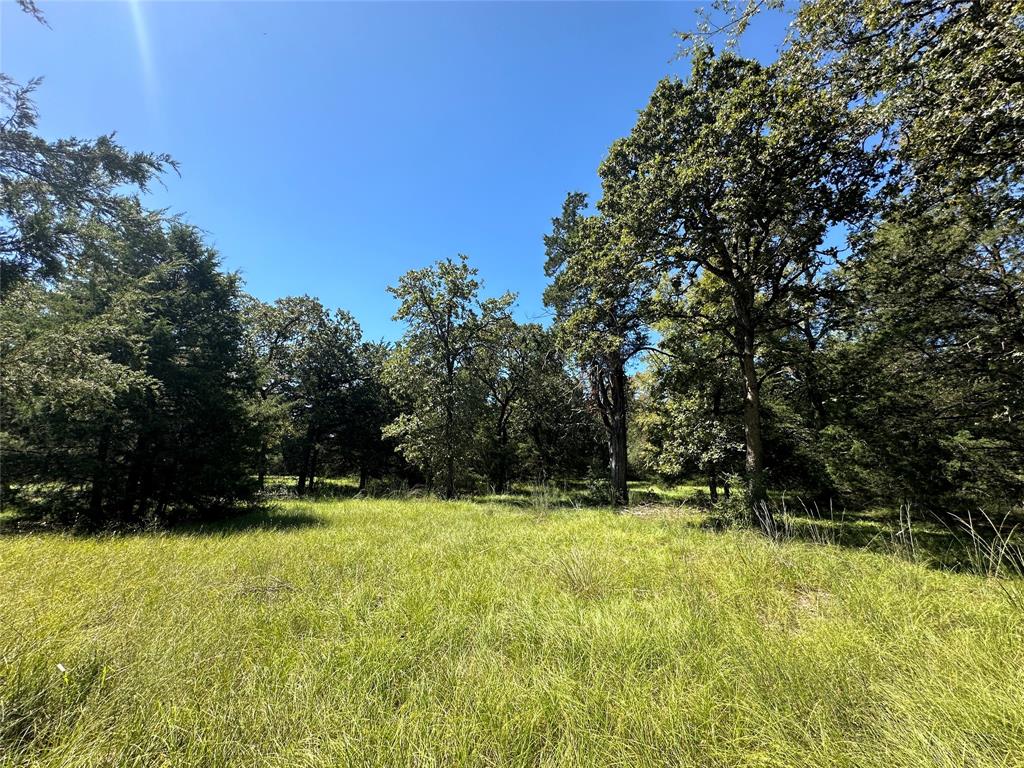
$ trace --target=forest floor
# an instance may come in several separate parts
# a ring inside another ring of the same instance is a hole
[[[753,766],[1024,766],[1024,590],[1020,582],[952,570],[912,549],[871,550],[793,535],[776,541],[750,531],[708,531],[684,508],[650,503],[631,514],[547,504],[530,496],[455,502],[414,499],[325,498],[313,501],[283,500],[220,525],[159,533],[93,537],[37,532],[0,534],[0,765],[79,766]]]

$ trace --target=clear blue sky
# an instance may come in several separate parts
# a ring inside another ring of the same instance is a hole
[[[19,80],[45,76],[37,97],[43,135],[91,137],[115,130],[128,148],[168,152],[181,163],[181,177],[170,175],[149,202],[181,214],[206,231],[229,269],[241,271],[248,291],[265,300],[305,292],[354,313],[369,338],[397,338],[401,329],[389,319],[396,306],[385,288],[406,270],[463,251],[479,269],[489,294],[518,291],[520,319],[542,319],[543,236],[569,190],[598,191],[596,168],[612,140],[628,131],[659,78],[686,75],[686,63],[672,61],[677,43],[672,31],[694,26],[694,3],[502,3],[38,2],[53,29],[39,25],[3,0],[0,69]],[[782,18],[761,21],[744,42],[743,52],[770,60],[784,31]]]

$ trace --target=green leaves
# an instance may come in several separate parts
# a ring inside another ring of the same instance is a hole
[[[789,61],[794,68],[812,65],[816,78],[854,105],[866,135],[874,134],[898,161],[889,167],[892,194],[913,190],[925,206],[996,185],[1004,202],[1021,211],[1021,147],[1024,136],[1024,4],[1019,0],[991,0],[987,2],[914,0],[898,3],[881,0],[810,0],[801,6]]]
[[[5,292],[22,280],[52,280],[60,276],[69,263],[82,256],[86,245],[85,235],[91,225],[118,226],[118,213],[124,203],[133,199],[125,188],[145,191],[148,185],[164,171],[178,167],[168,155],[126,151],[110,134],[91,141],[66,139],[50,142],[35,134],[37,115],[31,94],[42,82],[36,78],[23,87],[0,72],[0,201],[0,287]]]
[[[465,460],[474,454],[474,435],[486,395],[484,386],[473,367],[480,356],[487,354],[500,339],[499,330],[510,321],[508,311],[515,298],[510,292],[496,298],[480,299],[481,284],[464,254],[455,259],[441,260],[426,268],[407,272],[390,291],[400,302],[394,319],[406,322],[406,330],[394,355],[387,363],[385,376],[407,406],[406,412],[392,423],[385,434],[398,440],[398,449],[430,478],[438,478],[443,495],[454,496],[458,478],[466,474]]]
[[[240,498],[248,491],[254,435],[249,404],[256,382],[241,352],[241,322],[236,278],[221,272],[218,257],[191,227],[165,223],[131,205],[117,208],[117,228],[95,224],[81,237],[93,258],[70,264],[63,278],[49,289],[27,282],[11,290],[0,305],[0,323],[3,327],[5,481],[32,486],[51,509],[86,526],[126,525],[169,515],[172,511]]]

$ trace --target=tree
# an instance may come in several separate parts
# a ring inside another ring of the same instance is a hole
[[[61,275],[69,263],[83,257],[84,233],[98,225],[117,227],[122,204],[133,199],[125,190],[145,191],[150,183],[168,168],[178,168],[169,155],[129,152],[116,142],[112,134],[90,141],[66,138],[51,143],[35,134],[38,116],[31,94],[42,82],[36,78],[23,87],[0,72],[0,104],[5,112],[0,118],[0,298],[24,279],[51,281]]]
[[[577,360],[587,381],[590,397],[606,429],[609,451],[612,495],[614,504],[626,504],[628,500],[627,475],[627,411],[630,398],[627,367],[632,358],[647,347],[645,300],[650,294],[651,273],[613,221],[601,215],[583,215],[587,206],[585,194],[573,193],[566,198],[561,216],[554,219],[552,232],[545,237],[546,255],[545,273],[553,280],[544,293],[544,302],[555,310],[557,332],[563,345]]]
[[[964,510],[1017,502],[1024,491],[1024,432],[1021,427],[1024,404],[1024,244],[1020,235],[996,222],[980,230],[958,210],[939,209],[922,216],[895,218],[882,224],[863,247],[861,257],[844,268],[851,296],[841,317],[843,334],[826,344],[824,361],[831,385],[833,417],[823,436],[830,475],[846,494],[873,501],[896,496],[936,510]]]
[[[349,313],[340,310],[330,313],[314,300],[311,321],[295,352],[294,361],[294,388],[289,401],[299,454],[297,492],[301,495],[314,483],[322,451],[339,440],[352,426],[357,417],[355,393],[360,383],[360,371],[357,354],[361,333],[360,327]]]
[[[647,371],[642,375],[643,387],[639,393],[637,427],[643,438],[646,465],[660,474],[678,478],[696,469],[706,476],[711,502],[717,501],[719,485],[729,494],[728,475],[738,471],[744,449],[742,413],[744,385],[735,358],[735,348],[723,334],[717,332],[730,310],[720,281],[709,272],[681,298],[670,294],[659,296],[663,318],[656,326],[660,339],[657,351],[649,355]]]
[[[244,320],[244,346],[247,357],[256,372],[258,399],[256,413],[263,426],[258,463],[258,482],[260,489],[264,487],[272,447],[279,449],[289,430],[289,400],[295,395],[295,367],[298,350],[310,326],[320,316],[319,303],[307,297],[286,297],[267,304],[251,296],[244,296],[242,305]]]
[[[1024,3],[1019,0],[906,0],[896,3],[885,0],[810,0],[802,4],[795,25],[797,33],[789,53],[788,66],[812,66],[814,76],[857,106],[858,116],[896,160],[889,168],[894,192],[916,191],[925,207],[965,194],[999,195],[1001,209],[1009,205],[1021,215],[1021,147],[1024,142]]]
[[[859,215],[874,166],[855,133],[849,133],[845,104],[826,93],[806,92],[777,69],[727,53],[716,57],[708,47],[697,47],[689,81],[662,80],[628,137],[615,143],[601,169],[604,195],[599,208],[628,232],[657,270],[667,273],[682,295],[709,273],[719,280],[728,299],[729,313],[716,328],[732,345],[744,380],[745,469],[753,504],[765,497],[765,459],[762,432],[760,345],[773,333],[796,322],[792,309],[805,303],[838,253],[822,246],[830,227]]]
[[[49,508],[84,525],[99,526],[165,519],[174,511],[211,509],[244,498],[249,492],[255,442],[249,410],[256,380],[242,357],[238,278],[220,272],[218,254],[204,245],[196,230],[146,212],[133,202],[121,204],[117,230],[97,225],[81,233],[85,257],[70,267],[67,277],[50,291],[31,283],[20,284],[2,304],[6,343],[3,351],[5,479],[36,489]]]
[[[534,372],[537,339],[542,330],[537,325],[519,325],[509,316],[503,316],[494,323],[470,363],[470,370],[479,381],[485,393],[487,410],[483,439],[487,453],[487,474],[495,493],[501,494],[505,492],[514,460],[515,446],[512,439],[511,428],[518,409],[525,398],[528,390],[535,383],[531,377]]]
[[[440,478],[441,492],[447,499],[455,496],[459,468],[474,447],[470,436],[474,433],[484,399],[479,390],[479,380],[473,373],[472,364],[499,324],[505,321],[515,295],[507,293],[497,298],[479,299],[481,285],[464,255],[455,260],[442,260],[427,268],[410,271],[400,278],[398,285],[387,289],[401,302],[393,319],[405,322],[407,328],[387,367],[389,382],[410,407],[387,428],[385,435],[397,440],[398,448],[409,460],[425,469],[431,479]]]
[[[399,414],[398,406],[384,378],[388,359],[391,353],[391,346],[382,342],[365,342],[357,348],[357,363],[359,371],[358,383],[353,392],[352,411],[354,415],[350,429],[345,436],[347,458],[358,474],[360,491],[365,491],[369,477],[380,477],[401,468],[398,464],[393,441],[384,436],[385,429]]]
[[[508,419],[509,443],[508,454],[515,462],[515,471],[518,477],[542,483],[557,477],[577,478],[591,472],[608,458],[603,449],[603,427],[597,420],[569,356],[559,347],[558,332],[554,329],[545,329],[535,324],[519,325],[519,375],[524,383],[517,393],[517,400]]]
[[[1020,249],[1024,208],[1020,146],[1024,138],[1024,4],[1018,0],[881,2],[877,0],[811,0],[802,5],[784,65],[807,83],[825,83],[849,102],[862,131],[878,144],[887,183],[877,191],[874,225],[853,241],[857,258],[842,274],[854,291],[844,317],[844,336],[829,342],[826,362],[832,372],[836,416],[824,429],[830,476],[846,492],[877,499],[889,492],[935,507],[960,507],[1019,496],[1019,454],[1013,448],[1020,405],[1019,394],[1020,329]]]

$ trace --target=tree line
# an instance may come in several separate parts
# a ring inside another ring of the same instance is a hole
[[[515,321],[513,295],[488,296],[467,257],[457,256],[405,274],[391,288],[405,332],[396,344],[366,341],[355,318],[306,295],[263,302],[247,294],[193,225],[141,204],[149,185],[178,167],[169,156],[128,151],[113,137],[49,141],[38,135],[33,81],[22,85],[0,74],[0,314],[3,502],[86,527],[135,524],[228,508],[259,493],[269,475],[291,475],[298,495],[326,476],[355,473],[363,491],[423,484],[444,497],[485,489],[503,494],[513,482],[601,476],[610,503],[625,504],[630,477],[705,478],[712,504],[736,496],[749,511],[781,488],[846,504],[911,502],[939,512],[1019,504],[1024,493],[1024,275],[1020,158],[1024,140],[1024,3],[1017,0],[886,3],[879,0],[806,0],[777,59],[768,64],[738,56],[734,40],[769,2],[721,3],[716,18],[682,40],[690,74],[660,82],[628,135],[614,142],[599,167],[601,199],[571,192],[544,238],[551,326]]]
[[[627,137],[614,142],[599,168],[603,194],[593,210],[581,194],[570,194],[546,241],[551,285],[546,295],[564,344],[582,365],[607,430],[615,496],[625,503],[629,444],[641,467],[667,475],[705,474],[712,499],[736,476],[751,508],[765,503],[769,488],[796,488],[808,496],[862,503],[912,502],[936,510],[1020,504],[1024,490],[1024,287],[1020,162],[1024,133],[1024,4],[1014,0],[890,3],[877,0],[805,0],[777,59],[768,65],[736,54],[735,41],[758,12],[782,3],[720,3],[696,33],[683,36],[691,74],[661,81]]]

